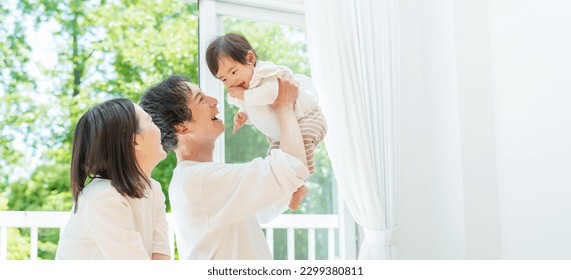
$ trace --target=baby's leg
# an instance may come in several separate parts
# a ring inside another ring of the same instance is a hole
[[[315,149],[322,141],[327,132],[327,126],[324,118],[319,108],[314,109],[308,115],[298,120],[299,125],[303,140],[306,154],[306,165],[310,173],[311,174],[315,173]],[[290,203],[289,208],[294,211],[298,209],[308,192],[306,185],[303,185],[293,194]]]
[[[298,122],[303,139],[306,156],[306,164],[311,175],[315,172],[315,164],[314,160],[316,147],[322,142],[327,132],[327,124],[323,115],[320,108],[316,108],[305,116],[298,120]]]
[[[315,173],[315,164],[314,160],[315,154],[315,149],[316,147],[314,139],[303,139],[304,145],[305,147],[307,167],[310,173],[311,174]]]
[[[300,187],[299,187],[296,192],[293,193],[290,201],[289,208],[290,210],[295,211],[298,209],[302,202],[304,197],[307,195],[308,191],[307,187],[304,185]]]
[[[314,157],[315,143],[315,139],[303,139],[305,147],[306,155],[307,166],[310,173],[312,175],[315,171]],[[301,203],[308,192],[308,188],[304,185],[297,189],[297,191],[293,193],[292,198],[290,202],[289,209],[293,211],[297,210],[301,204]]]
[[[315,145],[314,143],[314,139],[307,139],[302,135],[305,148],[306,156],[306,165],[311,175],[315,172],[314,157],[314,149]],[[308,189],[305,184],[297,189],[297,191],[293,193],[290,202],[289,209],[293,211],[297,211],[302,202],[304,198],[308,193]]]

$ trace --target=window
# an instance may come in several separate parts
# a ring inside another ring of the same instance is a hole
[[[224,119],[227,126],[225,136],[219,140],[215,154],[218,161],[233,162],[246,162],[255,157],[265,157],[269,145],[265,136],[253,126],[244,126],[236,134],[232,134],[233,117],[239,109],[227,103],[223,85],[210,74],[204,60],[204,51],[211,40],[217,36],[231,32],[241,33],[247,38],[261,59],[288,66],[293,72],[311,76],[308,58],[303,15],[303,1],[280,3],[273,7],[270,1],[263,4],[252,1],[239,1],[233,4],[222,1],[199,1],[200,19],[200,74],[201,88],[209,94],[217,97],[220,101],[224,100]],[[299,210],[295,212],[289,211],[285,214],[320,214],[325,215],[338,214],[338,202],[333,173],[325,147],[323,142],[316,151],[316,171],[310,178],[308,184],[309,192]],[[308,230],[295,229],[295,259],[308,259]],[[274,259],[288,259],[286,246],[287,238],[285,229],[274,229]],[[327,248],[328,236],[327,230],[316,229],[315,234],[316,248]],[[328,251],[317,249],[315,259],[327,259]],[[339,244],[339,232],[336,237],[335,244]],[[335,251],[340,252],[338,247]]]

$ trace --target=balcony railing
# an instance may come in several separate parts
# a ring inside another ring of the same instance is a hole
[[[336,240],[344,240],[340,236],[343,230],[340,226],[339,215],[287,215],[285,214],[278,217],[269,223],[262,224],[270,250],[274,255],[274,231],[280,229],[285,229],[287,233],[287,259],[291,260],[295,259],[295,230],[307,230],[307,259],[314,260],[317,252],[323,252],[327,251],[327,259],[346,259],[344,254],[345,250],[337,250],[337,244]],[[0,260],[6,260],[8,255],[7,245],[8,243],[8,228],[12,227],[17,228],[30,228],[30,260],[37,260],[38,256],[38,229],[45,228],[56,228],[61,230],[65,225],[69,217],[70,212],[44,211],[2,211],[0,214]],[[327,248],[316,248],[316,230],[324,228],[327,232]],[[175,238],[171,220],[172,220],[170,213],[167,213],[167,219],[171,226],[169,229],[169,235],[171,246],[171,255],[174,260]]]

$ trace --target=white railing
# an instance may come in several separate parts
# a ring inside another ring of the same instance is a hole
[[[274,253],[274,230],[279,229],[285,229],[287,233],[287,259],[291,260],[295,259],[295,237],[294,233],[296,229],[300,229],[307,230],[308,239],[307,243],[308,259],[313,261],[316,257],[316,250],[324,250],[324,248],[316,248],[316,229],[323,229],[327,230],[327,251],[328,259],[345,259],[345,256],[336,253],[336,231],[340,228],[339,215],[287,215],[285,214],[280,216],[268,223],[262,224],[266,234],[266,238],[272,254]],[[70,214],[69,212],[47,211],[0,211],[0,260],[6,260],[8,255],[7,247],[8,242],[7,238],[8,228],[30,228],[30,260],[37,260],[38,248],[38,229],[43,228],[59,228],[60,230],[65,226]],[[171,226],[169,233],[172,259],[175,255],[174,253],[175,243],[174,232]],[[170,223],[172,219],[170,213],[167,213],[167,219]]]

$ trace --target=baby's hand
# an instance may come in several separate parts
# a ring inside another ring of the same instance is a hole
[[[289,208],[290,210],[294,211],[298,209],[302,202],[304,197],[307,195],[308,191],[307,187],[304,184],[303,186],[299,187],[296,192],[294,192],[290,201]]]
[[[239,112],[235,115],[234,120],[234,124],[232,134],[234,134],[245,124],[248,119],[248,117],[245,113],[241,112]]]
[[[244,99],[244,93],[245,89],[242,87],[232,87],[228,88],[228,94],[232,97],[236,98],[243,101]]]

